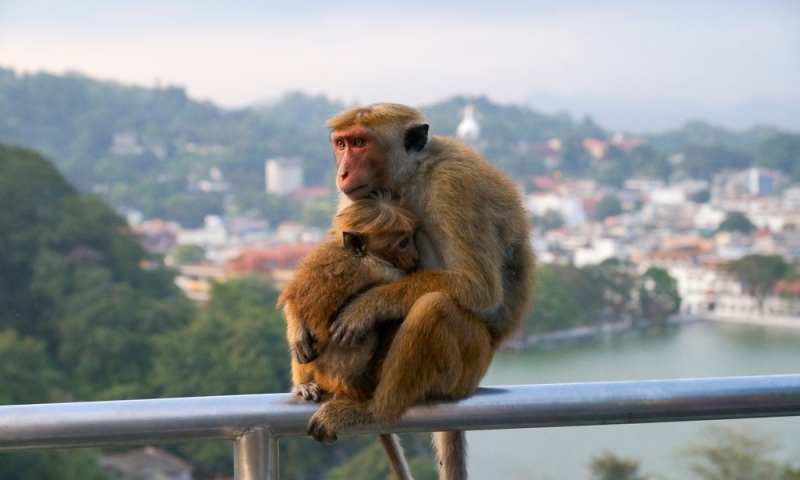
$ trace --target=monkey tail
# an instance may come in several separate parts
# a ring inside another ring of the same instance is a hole
[[[386,454],[392,471],[397,480],[413,480],[398,436],[394,434],[380,434],[379,439]]]
[[[439,475],[440,480],[467,480],[466,451],[466,439],[464,431],[448,431],[434,433],[434,444],[439,461]]]

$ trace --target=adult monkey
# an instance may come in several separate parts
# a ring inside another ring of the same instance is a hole
[[[514,183],[470,148],[452,137],[428,136],[428,126],[419,110],[396,104],[378,104],[346,110],[328,121],[338,171],[336,181],[340,193],[340,209],[378,189],[386,189],[404,199],[407,207],[420,218],[416,238],[421,270],[390,284],[378,286],[352,299],[331,326],[331,340],[342,345],[354,345],[383,320],[404,318],[384,361],[378,384],[371,399],[363,401],[344,398],[328,401],[315,413],[309,424],[309,434],[319,441],[333,442],[339,429],[353,426],[396,421],[412,404],[431,399],[461,399],[473,394],[501,343],[519,329],[532,302],[535,260],[529,239],[528,218]],[[467,478],[464,432],[438,432],[435,438],[442,479],[458,480]]]

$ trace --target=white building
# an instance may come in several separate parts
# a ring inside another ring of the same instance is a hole
[[[782,196],[782,200],[783,204],[782,206],[784,210],[800,210],[800,186],[794,186],[784,190]]]
[[[204,228],[200,229],[184,229],[179,232],[177,236],[177,245],[197,245],[206,249],[223,246],[229,242],[228,233],[223,220],[219,216],[213,215],[207,215],[204,220]]]
[[[542,216],[549,210],[557,211],[562,217],[567,228],[574,228],[587,222],[587,218],[582,199],[576,196],[564,196],[553,194],[531,194],[526,198],[525,203],[526,207],[533,215]]]
[[[678,292],[681,298],[681,313],[695,315],[707,313],[714,309],[717,293],[720,287],[721,281],[716,271],[703,265],[697,265],[691,262],[676,263],[667,268],[669,275],[676,280]]]
[[[267,193],[283,196],[290,194],[303,187],[303,180],[302,159],[299,157],[279,157],[267,160],[265,165],[266,181],[266,189]]]
[[[650,200],[655,205],[680,205],[686,203],[686,194],[683,189],[674,187],[667,187],[652,190],[650,193]]]
[[[597,265],[610,258],[618,257],[620,253],[620,248],[615,240],[608,238],[594,238],[588,246],[579,248],[574,251],[573,262],[576,267],[583,267],[589,265]]]
[[[724,220],[727,214],[724,210],[709,204],[701,204],[697,209],[693,217],[695,228],[713,231],[717,230],[719,226]]]
[[[774,232],[781,231],[785,224],[786,217],[785,212],[782,207],[782,201],[777,197],[761,197],[753,199],[749,204],[746,215],[751,222],[759,229],[767,229]]]
[[[468,143],[474,143],[479,139],[480,133],[480,127],[475,117],[475,109],[473,105],[469,104],[464,107],[463,112],[464,115],[462,120],[457,127],[456,132],[456,136],[461,140]]]

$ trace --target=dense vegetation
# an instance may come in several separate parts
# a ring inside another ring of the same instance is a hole
[[[651,268],[641,275],[637,275],[633,265],[616,259],[609,259],[598,265],[579,268],[572,265],[544,264],[539,267],[536,288],[536,305],[524,327],[524,332],[529,335],[571,328],[627,321],[640,328],[661,328],[665,326],[669,317],[679,311],[680,303],[676,282],[663,269]]]

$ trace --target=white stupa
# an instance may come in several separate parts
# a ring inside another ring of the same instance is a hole
[[[473,143],[477,141],[480,135],[480,127],[475,118],[475,107],[471,104],[467,104],[463,110],[463,118],[457,127],[456,136],[463,141],[469,143]]]

